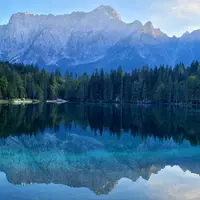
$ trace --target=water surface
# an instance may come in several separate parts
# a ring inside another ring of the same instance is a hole
[[[16,200],[28,200],[39,199],[43,200],[56,199],[60,200],[69,199],[95,199],[139,199],[143,200],[187,199],[200,199],[200,193],[200,125],[200,111],[191,109],[160,107],[151,107],[143,108],[130,105],[125,105],[71,104],[61,105],[45,104],[21,106],[0,105],[0,193],[1,199]]]

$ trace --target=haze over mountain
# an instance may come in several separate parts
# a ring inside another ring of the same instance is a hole
[[[169,37],[159,29],[153,27],[152,22],[148,22],[143,25],[140,21],[135,21],[131,23],[126,23],[122,21],[120,15],[112,7],[103,5],[90,12],[74,12],[70,14],[60,15],[38,15],[27,13],[19,13],[13,14],[7,25],[0,26],[0,60],[5,60],[13,63],[18,62],[28,64],[37,64],[41,67],[45,67],[49,70],[55,69],[55,67],[59,67],[64,70],[84,72],[82,71],[93,71],[97,68],[103,68],[108,71],[112,68],[116,68],[120,65],[128,71],[135,67],[140,67],[143,65],[153,66],[163,64],[174,65],[181,62],[187,65],[194,60],[198,60],[200,56],[200,30],[196,30],[191,33],[186,32],[182,37]]]

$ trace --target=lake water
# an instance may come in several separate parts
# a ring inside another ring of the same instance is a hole
[[[7,200],[88,200],[169,200],[200,199],[200,110],[162,107],[148,107],[144,108],[128,105],[69,104],[64,105],[44,104],[22,106],[0,105],[0,200]]]

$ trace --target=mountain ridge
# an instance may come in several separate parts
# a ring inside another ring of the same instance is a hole
[[[161,64],[174,65],[182,61],[186,65],[199,58],[200,50],[196,43],[200,41],[200,30],[193,31],[192,33],[187,32],[180,37],[170,37],[158,28],[154,28],[153,23],[149,21],[143,24],[138,20],[128,23],[123,22],[119,13],[109,5],[101,5],[90,12],[72,12],[71,14],[55,15],[32,14],[27,12],[23,13],[21,12],[13,14],[7,25],[0,25],[0,55],[0,59],[12,62],[13,63],[17,62],[27,64],[38,64],[41,68],[44,67],[49,70],[60,67],[60,69],[72,71],[83,71],[87,68],[90,68],[85,71],[92,71],[101,66],[108,70],[121,65],[128,70],[135,67],[140,67],[147,64],[152,67]],[[189,55],[187,59],[185,55]]]

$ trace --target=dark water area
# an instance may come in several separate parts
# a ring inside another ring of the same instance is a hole
[[[64,104],[60,105],[50,104],[39,104],[37,105],[0,105],[0,193],[1,199],[16,200],[31,200],[35,199],[42,200],[86,199],[90,200],[103,199],[139,199],[143,200],[188,199],[200,199],[200,110],[196,109],[149,106],[145,108],[133,105],[85,104]]]

